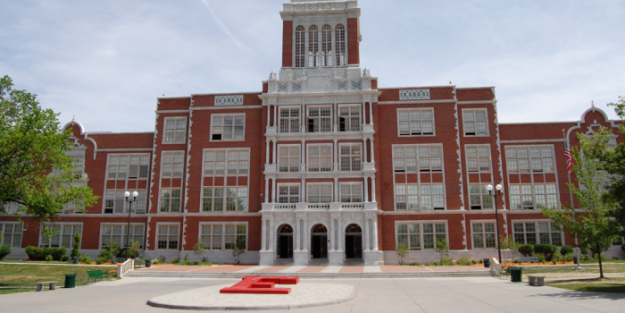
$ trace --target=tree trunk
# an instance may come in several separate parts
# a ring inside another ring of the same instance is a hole
[[[599,263],[600,274],[600,278],[604,278],[603,270],[602,265],[601,253],[601,249],[598,244],[597,246],[598,252],[597,254]]]

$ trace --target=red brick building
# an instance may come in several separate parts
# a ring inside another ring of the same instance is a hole
[[[499,232],[523,243],[571,244],[573,240],[555,229],[540,213],[539,206],[567,205],[573,200],[566,184],[569,180],[564,152],[566,142],[575,147],[578,133],[589,135],[601,125],[617,130],[617,122],[609,120],[603,111],[594,107],[582,113],[580,121],[512,124],[498,123],[495,87],[464,88],[455,86],[381,87],[367,68],[360,68],[360,10],[356,1],[292,1],[283,6],[283,60],[281,70],[262,82],[262,91],[158,98],[154,132],[139,133],[89,133],[76,121],[64,126],[74,134],[75,147],[71,152],[84,176],[78,183],[89,185],[101,200],[81,213],[68,206],[66,213],[52,223],[60,232],[52,238],[41,238],[39,224],[28,220],[21,224],[9,217],[0,217],[0,228],[4,234],[3,244],[13,247],[13,257],[24,257],[25,246],[72,246],[71,235],[79,231],[83,237],[80,251],[95,257],[105,243],[126,241],[128,206],[123,197],[124,191],[138,191],[139,196],[132,208],[130,238],[141,243],[146,257],[185,257],[199,241],[210,249],[206,256],[211,262],[233,262],[231,250],[238,241],[246,247],[241,262],[267,265],[284,262],[296,264],[362,262],[366,264],[396,263],[395,248],[401,242],[410,248],[409,262],[425,262],[439,258],[433,247],[438,239],[448,239],[451,257],[486,257],[495,255],[496,217],[499,223]],[[502,195],[497,198],[498,216],[486,185],[503,185]]]

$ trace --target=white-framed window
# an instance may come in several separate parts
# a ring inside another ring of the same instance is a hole
[[[250,149],[204,149],[204,176],[224,176],[227,168],[227,176],[249,176],[249,167]]]
[[[309,50],[308,54],[309,58],[309,62],[308,67],[317,67],[319,64],[319,59],[318,55],[319,51],[319,35],[318,28],[315,24],[309,27],[309,31],[308,44]]]
[[[84,172],[85,163],[85,159],[84,155],[79,156],[75,155],[70,157],[72,157],[72,159],[74,167],[74,176],[80,178]]]
[[[300,184],[278,184],[278,203],[296,203],[300,202],[300,194],[299,196]]]
[[[162,151],[162,171],[161,178],[179,178],[183,177],[184,157],[184,152],[180,151],[175,152],[169,151]]]
[[[313,107],[308,107],[308,132],[332,132],[332,110],[331,106],[317,106]]]
[[[306,32],[305,28],[302,26],[297,26],[295,30],[295,67],[305,67],[305,61],[306,55],[305,48],[306,44],[305,40]]]
[[[471,223],[472,227],[472,231],[473,249],[485,249],[496,248],[496,236],[495,221],[475,221]]]
[[[513,221],[512,220],[513,228],[513,233],[514,239],[517,244],[550,244],[558,246],[562,246],[564,241],[562,231],[557,229],[556,224],[548,220]]]
[[[413,136],[434,135],[434,116],[433,109],[430,108],[426,109],[397,109],[398,118],[399,136]]]
[[[107,189],[105,192],[104,207],[104,214],[119,214],[128,212],[128,204],[125,200],[124,194],[126,190]],[[147,190],[136,190],[139,194],[136,201],[132,204],[132,212],[134,213],[141,214],[146,212],[147,202]]]
[[[395,173],[416,173],[417,171],[422,172],[441,172],[443,163],[442,158],[442,147],[439,145],[408,145],[404,146],[393,146],[393,160]]]
[[[18,212],[22,206],[17,203],[13,202],[8,202],[10,203],[6,203],[2,208],[6,214],[13,214]]]
[[[554,158],[553,145],[549,145],[545,146],[522,146],[506,147],[506,157],[507,171],[511,173],[519,172],[522,173],[527,173],[531,172],[535,173],[548,172],[554,172],[555,168]]]
[[[311,183],[307,185],[308,187],[307,197],[309,203],[329,203],[333,202],[333,187],[332,183]]]
[[[469,172],[482,173],[491,173],[490,145],[482,145],[480,146],[465,146],[465,150],[467,166]]]
[[[122,247],[126,247],[126,235],[129,230],[129,245],[133,241],[137,241],[140,245],[140,249],[143,249],[145,232],[145,224],[131,224],[129,229],[127,229],[128,225],[126,224],[106,224],[101,224],[100,241],[100,246],[103,250],[107,244],[108,245],[114,242],[118,244]]]
[[[187,117],[165,117],[165,134],[163,142],[165,144],[176,144],[185,143],[186,139],[186,127]]]
[[[442,184],[395,184],[395,206],[396,210],[445,210],[444,193],[444,189]]]
[[[349,144],[340,144],[340,165],[341,171],[362,171],[362,145],[359,143],[351,143]]]
[[[347,66],[346,49],[346,33],[344,25],[338,24],[335,28],[335,38],[336,60],[336,66]]]
[[[150,154],[109,154],[107,162],[108,173],[107,178],[109,180],[144,180],[148,178],[149,172],[149,166]]]
[[[511,209],[522,209],[526,210],[539,209],[540,206],[547,207],[558,207],[558,193],[556,183],[547,183],[545,184],[534,184],[532,189],[532,184],[512,184],[508,186]]]
[[[331,26],[327,25],[322,26],[321,47],[322,52],[321,59],[321,65],[325,67],[333,66],[332,57],[333,57],[332,46],[332,31]]]
[[[199,241],[203,243],[206,249],[211,250],[232,250],[237,243],[241,243],[246,250],[247,248],[247,223],[200,223],[200,236]]]
[[[76,224],[68,223],[56,223],[54,224],[49,224],[47,225],[51,232],[51,236],[44,236],[43,229],[40,233],[40,247],[58,248],[63,247],[67,249],[73,248],[74,241],[73,239],[76,232],[82,236],[82,224],[74,223]]]
[[[470,210],[493,209],[493,204],[492,197],[489,193],[486,187],[488,183],[484,184],[469,184]]]
[[[435,222],[425,221],[421,222],[415,221],[409,221],[403,222],[396,222],[396,244],[404,244],[411,250],[434,250],[436,246],[436,242],[448,239],[447,238],[447,226],[446,222]]]
[[[160,213],[179,213],[181,210],[181,188],[162,188],[160,192],[161,192],[160,201]]]
[[[300,133],[300,107],[279,107],[279,127],[280,133]]]
[[[308,172],[328,172],[332,171],[332,144],[323,144],[319,145],[307,145],[308,167]]]
[[[300,164],[300,145],[278,145],[278,166],[279,172],[299,172]]]
[[[246,212],[248,209],[248,187],[203,187],[202,208],[202,212]]]
[[[235,114],[233,115],[212,115],[211,136],[211,141],[244,141],[245,137],[245,114]]]
[[[488,136],[488,130],[487,109],[463,109],[463,118],[464,132],[465,136]]]
[[[0,246],[12,247],[17,248],[21,248],[23,227],[21,223],[14,223],[6,222],[4,223],[0,223],[0,231],[2,234],[2,241],[0,242]]]
[[[179,244],[179,224],[158,224],[157,227],[158,231],[157,234],[157,250],[178,250]]]
[[[342,203],[358,203],[363,202],[363,184],[360,182],[345,182],[340,184],[340,197]]]
[[[357,132],[361,130],[361,110],[359,105],[353,105],[349,106],[339,106],[339,131],[344,132]]]

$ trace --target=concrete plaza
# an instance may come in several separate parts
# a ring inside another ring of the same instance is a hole
[[[625,305],[625,294],[576,292],[550,287],[531,287],[526,283],[515,284],[508,281],[490,277],[471,277],[467,278],[370,279],[316,279],[304,280],[309,282],[350,284],[356,286],[356,297],[352,300],[338,305],[297,309],[298,312],[317,312],[321,310],[325,313],[342,312],[481,312],[551,312],[622,312]],[[10,313],[51,312],[67,313],[90,312],[190,312],[155,308],[146,305],[146,301],[154,297],[203,287],[237,283],[238,279],[158,278],[143,277],[129,277],[113,282],[100,282],[89,286],[72,289],[30,293],[11,294],[0,296],[0,311]]]

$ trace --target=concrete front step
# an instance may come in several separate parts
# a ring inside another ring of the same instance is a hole
[[[125,277],[145,277],[190,278],[226,278],[239,279],[248,276],[272,277],[291,276],[297,276],[301,278],[320,279],[328,279],[339,278],[348,279],[371,278],[425,278],[448,277],[491,277],[496,275],[489,271],[466,271],[444,272],[388,272],[366,273],[244,273],[236,272],[232,273],[206,272],[176,272],[140,271],[129,272]]]

